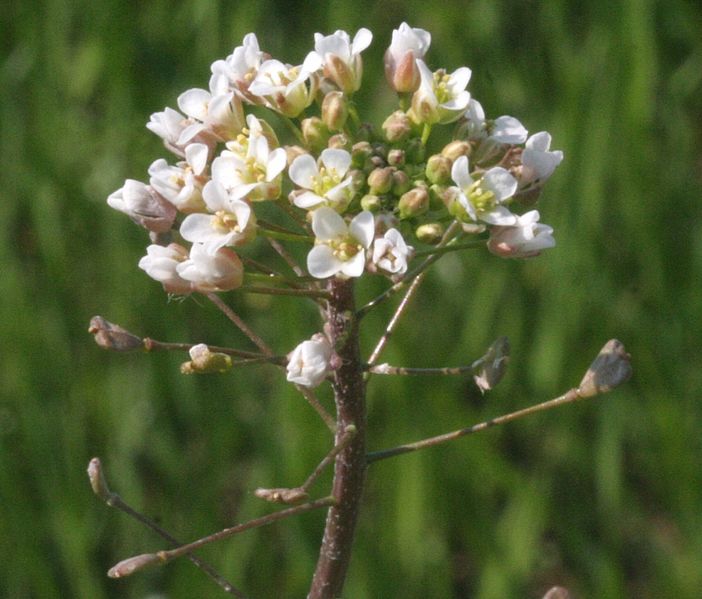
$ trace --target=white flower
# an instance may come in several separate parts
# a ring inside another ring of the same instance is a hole
[[[138,180],[127,179],[123,187],[109,195],[106,201],[110,207],[126,214],[135,222],[148,230],[160,233],[169,231],[175,219],[176,213],[174,206],[168,202],[153,189]]]
[[[360,88],[363,67],[360,53],[368,47],[372,40],[372,34],[368,29],[362,28],[354,36],[353,43],[346,31],[338,30],[333,35],[325,36],[319,33],[315,33],[315,52],[318,56],[324,68],[324,75],[330,79],[344,92],[350,94]]]
[[[174,166],[169,165],[164,159],[159,159],[153,162],[148,170],[152,187],[180,211],[185,213],[198,211],[206,209],[202,197],[202,188],[205,181],[204,172],[207,166],[208,148],[205,144],[193,143],[184,148],[186,160]]]
[[[287,381],[307,387],[316,387],[323,382],[330,370],[329,365],[332,353],[331,345],[325,336],[320,333],[313,335],[311,339],[302,342],[289,354],[287,368]]]
[[[476,99],[471,99],[463,116],[466,121],[465,126],[468,139],[475,140],[489,139],[499,144],[509,144],[514,145],[524,143],[527,138],[528,132],[516,118],[509,116],[501,116],[493,121],[486,120],[484,111],[481,104]]]
[[[495,226],[490,228],[490,238],[487,243],[489,251],[499,256],[509,258],[525,258],[539,255],[543,249],[555,247],[555,241],[552,235],[553,230],[550,226],[538,223],[540,214],[537,210],[533,210],[517,217],[516,222],[513,226]]]
[[[517,188],[517,181],[508,171],[501,167],[494,167],[485,172],[480,178],[474,180],[469,171],[469,165],[467,156],[461,156],[453,163],[451,175],[458,187],[457,201],[459,206],[457,216],[462,216],[460,208],[474,221],[482,220],[487,223],[497,225],[513,225],[516,221],[516,216],[501,204],[514,195]]]
[[[470,100],[470,93],[465,89],[471,77],[471,70],[467,67],[461,67],[450,75],[441,69],[433,74],[422,60],[417,60],[421,81],[419,89],[414,93],[412,100],[411,116],[415,122],[432,124],[436,123],[445,124],[455,121],[465,112]]]
[[[303,154],[297,157],[290,166],[289,171],[290,179],[305,191],[295,192],[291,195],[293,201],[296,206],[306,209],[312,209],[325,205],[338,208],[342,212],[351,198],[351,176],[344,178],[348,172],[351,165],[351,156],[347,151],[339,149],[326,149],[321,152],[319,160],[321,168],[311,155]]]
[[[177,266],[188,258],[188,250],[177,244],[173,243],[165,247],[155,244],[147,246],[147,255],[141,258],[138,265],[149,276],[162,284],[166,292],[177,294],[187,294],[192,291],[191,283],[180,276],[177,271]]]
[[[404,274],[407,270],[407,261],[413,250],[412,246],[407,246],[400,232],[394,228],[389,228],[383,236],[374,240],[371,260],[376,267],[390,274]]]
[[[358,277],[362,275],[365,263],[365,251],[370,247],[374,234],[374,222],[372,213],[364,210],[354,217],[348,226],[344,220],[336,211],[327,207],[320,207],[312,213],[312,228],[316,237],[316,244],[310,251],[307,258],[308,271],[313,277],[323,279],[340,273],[348,277]]]
[[[203,244],[196,243],[191,247],[189,258],[176,266],[176,272],[181,278],[191,282],[193,290],[205,293],[216,291],[226,291],[234,289],[241,285],[243,278],[243,266],[235,252],[227,248],[221,248],[213,254],[206,249]]]
[[[249,95],[261,97],[266,106],[291,118],[297,117],[301,112],[311,104],[314,99],[317,89],[317,78],[311,75],[321,67],[319,56],[313,52],[307,56],[302,66],[291,67],[277,60],[268,60],[261,65],[255,78],[249,87]],[[305,83],[311,78],[309,86]]]
[[[197,243],[202,243],[208,252],[213,255],[222,247],[230,245],[235,246],[244,244],[251,240],[255,234],[256,224],[255,217],[248,203],[239,199],[233,198],[217,180],[211,180],[204,186],[203,197],[207,207],[213,214],[205,214],[201,213],[189,214],[183,221],[180,228],[181,236],[186,240]]]
[[[385,54],[384,61],[386,78],[393,89],[398,92],[412,92],[416,90],[420,81],[419,69],[416,61],[424,57],[430,45],[431,39],[430,33],[422,29],[409,27],[404,21],[397,30],[393,30],[391,43]]]
[[[217,60],[211,66],[212,75],[209,86],[211,93],[215,95],[233,91],[246,99],[248,87],[255,77],[259,67],[266,59],[267,55],[261,51],[255,33],[249,33],[243,39],[242,46],[237,47],[225,60]]]
[[[183,92],[178,98],[179,108],[195,121],[182,131],[177,143],[181,145],[185,145],[192,141],[197,135],[209,133],[224,141],[234,138],[244,127],[244,113],[240,98],[232,92],[227,92],[214,95],[206,90],[194,88]]]
[[[522,167],[520,177],[520,185],[524,186],[529,183],[541,184],[552,175],[555,169],[561,162],[563,158],[563,151],[550,151],[551,137],[549,133],[544,131],[532,135],[526,142],[522,155]]]

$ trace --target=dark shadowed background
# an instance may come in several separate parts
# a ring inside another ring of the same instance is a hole
[[[633,356],[634,378],[612,395],[537,416],[435,449],[372,466],[345,598],[537,598],[554,583],[568,586],[577,597],[698,598],[702,585],[702,385],[700,339],[702,328],[702,8],[687,0],[402,2],[260,2],[36,0],[10,3],[1,16],[0,115],[0,594],[7,599],[213,597],[224,595],[185,560],[120,581],[106,579],[107,567],[129,555],[165,548],[152,533],[101,503],[91,492],[84,471],[91,456],[101,456],[115,491],[185,541],[272,509],[252,496],[255,487],[298,485],[328,448],[329,436],[314,414],[272,366],[209,377],[183,377],[177,368],[185,355],[115,355],[101,351],[86,332],[89,318],[98,313],[140,334],[164,340],[250,346],[210,305],[195,298],[173,303],[136,265],[147,243],[142,232],[104,202],[128,178],[146,180],[149,163],[168,154],[144,123],[188,88],[207,86],[210,63],[229,54],[253,30],[265,50],[286,62],[299,63],[313,46],[313,34],[370,27],[375,41],[364,54],[365,86],[359,97],[367,118],[378,119],[393,106],[382,76],[382,53],[402,20],[431,31],[430,67],[472,67],[470,90],[491,116],[516,115],[531,132],[547,129],[566,157],[541,198],[542,220],[555,228],[558,247],[531,261],[505,261],[481,252],[445,257],[431,274],[385,356],[391,362],[415,367],[469,364],[500,334],[510,337],[514,354],[504,383],[483,399],[468,379],[374,380],[369,391],[369,444],[372,450],[441,433],[552,397],[574,385],[606,339],[619,337]],[[317,556],[324,515],[317,513],[236,537],[202,553],[255,599],[304,596]],[[315,313],[292,301],[231,294],[225,298],[282,354],[316,331]],[[390,304],[367,321],[363,341],[367,349],[390,313]]]

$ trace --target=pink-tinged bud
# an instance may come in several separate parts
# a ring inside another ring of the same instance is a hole
[[[100,316],[95,316],[90,320],[88,332],[94,335],[95,341],[98,345],[104,349],[121,352],[132,351],[138,349],[144,349],[144,344],[142,339],[119,326],[109,322]]]
[[[241,286],[243,279],[243,266],[240,259],[234,251],[228,248],[220,248],[214,255],[207,252],[203,244],[195,243],[191,249],[189,258],[176,266],[177,273],[181,278],[191,282],[193,290],[203,293],[229,291]]]
[[[329,129],[319,117],[311,117],[304,119],[301,123],[301,128],[303,137],[307,146],[312,152],[317,153],[326,148],[330,135]],[[291,164],[290,159],[287,164]]]
[[[165,247],[155,244],[147,246],[147,255],[140,259],[138,266],[152,278],[162,283],[165,292],[181,295],[188,294],[193,290],[190,281],[183,279],[177,272],[177,266],[188,259],[188,251],[178,244],[172,243]]]
[[[416,187],[401,196],[398,203],[399,219],[405,219],[418,216],[426,212],[429,208],[429,194],[427,189],[422,187]]]
[[[566,588],[558,586],[555,586],[548,590],[542,599],[571,599],[572,596]]]
[[[631,356],[626,352],[623,344],[615,339],[611,339],[604,346],[585,374],[577,390],[579,396],[585,398],[592,397],[602,393],[607,393],[629,379],[632,375]]]
[[[380,195],[386,194],[392,189],[393,181],[393,174],[394,170],[390,167],[386,167],[384,168],[378,168],[372,171],[369,175],[367,181],[371,194]]]
[[[405,162],[405,153],[403,149],[397,148],[393,148],[388,151],[388,158],[387,158],[389,166],[399,167],[403,166]]]
[[[165,561],[157,554],[142,554],[121,561],[110,569],[107,574],[109,578],[122,578],[130,575],[138,571],[148,567],[157,565]]]
[[[322,105],[322,120],[331,131],[339,131],[343,130],[349,115],[348,104],[348,99],[342,92],[336,91],[332,91],[325,95]]]
[[[338,133],[331,136],[328,141],[327,147],[331,149],[338,149],[349,150],[351,146],[350,141],[347,135],[343,133]]]
[[[387,81],[394,90],[399,93],[410,93],[416,91],[421,80],[419,70],[416,63],[416,58],[413,50],[407,51],[397,62],[390,53],[390,48],[385,55],[385,73]]]
[[[128,179],[122,188],[114,192],[107,198],[107,202],[110,207],[126,214],[136,223],[148,230],[156,232],[165,232],[171,229],[177,213],[175,206],[169,202],[149,186],[135,180]]]
[[[324,75],[330,79],[345,93],[350,94],[357,90],[360,85],[360,72],[357,80],[356,74],[343,59],[336,55],[330,55],[324,67]]]
[[[386,118],[382,125],[382,130],[387,141],[391,143],[396,143],[404,140],[408,138],[412,131],[412,124],[408,115],[404,112],[399,110],[394,112]]]
[[[223,373],[232,368],[232,360],[230,356],[226,354],[217,352],[212,352],[206,344],[197,344],[190,348],[189,353],[192,360],[181,364],[181,374],[202,374]]]
[[[442,149],[441,154],[452,161],[454,161],[461,156],[471,156],[472,147],[470,143],[460,140],[454,140],[448,144]]]
[[[444,185],[448,185],[452,183],[451,174],[451,170],[453,162],[450,158],[438,154],[430,157],[426,164],[425,174],[429,182],[433,184]]]
[[[439,223],[427,223],[417,227],[415,234],[418,240],[429,245],[434,245],[440,242],[444,234],[444,227]]]

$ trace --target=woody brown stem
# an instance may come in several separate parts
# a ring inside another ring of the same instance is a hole
[[[359,348],[358,323],[353,293],[353,281],[333,278],[328,284],[330,296],[326,313],[328,330],[335,353],[334,388],[337,413],[336,444],[341,444],[348,426],[354,426],[356,430],[354,437],[336,456],[332,494],[336,501],[328,511],[322,544],[308,599],[333,599],[341,595],[350,560],[354,534],[364,484],[366,463],[365,450],[365,385]]]

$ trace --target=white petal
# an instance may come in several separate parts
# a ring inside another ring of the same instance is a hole
[[[335,211],[328,207],[323,206],[312,212],[312,228],[317,239],[321,241],[325,241],[335,239],[343,236],[348,233],[348,229],[342,217]]]
[[[535,134],[530,137],[525,144],[527,148],[534,150],[545,152],[549,150],[551,142],[551,135],[547,132],[543,131]]]
[[[219,210],[227,210],[228,208],[229,197],[226,190],[221,183],[215,180],[210,180],[204,187],[202,194],[207,207],[211,212],[215,212]]]
[[[372,243],[375,231],[374,219],[373,214],[369,211],[363,211],[354,217],[349,226],[349,231],[353,237],[361,243],[364,248],[368,249]]]
[[[304,154],[297,157],[290,166],[289,171],[290,179],[297,185],[306,189],[311,189],[313,186],[313,178],[317,176],[319,172],[315,159],[310,154]]]
[[[462,155],[457,158],[452,165],[451,176],[455,183],[462,189],[468,188],[473,182],[473,180],[469,173],[469,164],[467,156]]]
[[[208,105],[211,99],[211,94],[206,90],[195,88],[183,92],[178,98],[177,102],[180,109],[187,115],[202,121],[206,120],[208,112]]]
[[[340,149],[325,149],[320,156],[321,161],[328,170],[334,169],[339,177],[343,179],[351,164],[351,155],[347,151]]]
[[[457,91],[464,90],[470,80],[472,73],[471,69],[467,67],[461,67],[452,74],[450,78],[452,88]]]
[[[316,194],[312,192],[306,192],[294,196],[293,202],[297,207],[305,209],[309,209],[324,203],[326,200],[325,198]]]
[[[181,225],[180,230],[181,236],[188,241],[204,243],[214,234],[214,230],[212,226],[213,216],[204,214],[197,213],[186,216]]]
[[[326,245],[317,245],[312,248],[308,254],[307,259],[307,268],[310,275],[316,278],[326,278],[334,275],[341,270],[343,263],[334,256],[331,248]]]
[[[354,37],[351,50],[352,54],[358,54],[364,50],[369,46],[372,41],[372,32],[365,28],[361,28]]]
[[[349,277],[359,277],[363,274],[365,266],[365,252],[359,252],[349,260],[342,262],[341,269],[342,273]]]
[[[485,186],[495,194],[495,200],[499,203],[512,196],[516,191],[518,183],[516,179],[505,169],[501,167],[493,167],[485,173],[483,180]]]
[[[500,143],[511,144],[520,144],[524,143],[528,136],[528,132],[517,118],[509,116],[499,116],[495,121],[491,137]]]
[[[497,206],[490,210],[481,212],[479,216],[480,220],[490,224],[502,226],[514,226],[517,222],[517,217],[513,214],[504,206]]]
[[[287,158],[285,150],[282,148],[278,148],[273,150],[268,157],[267,168],[267,180],[270,181],[283,171],[287,162]]]
[[[196,175],[201,175],[204,171],[207,164],[208,153],[208,149],[205,144],[197,143],[189,144],[185,149],[185,154],[186,160],[191,167]]]

